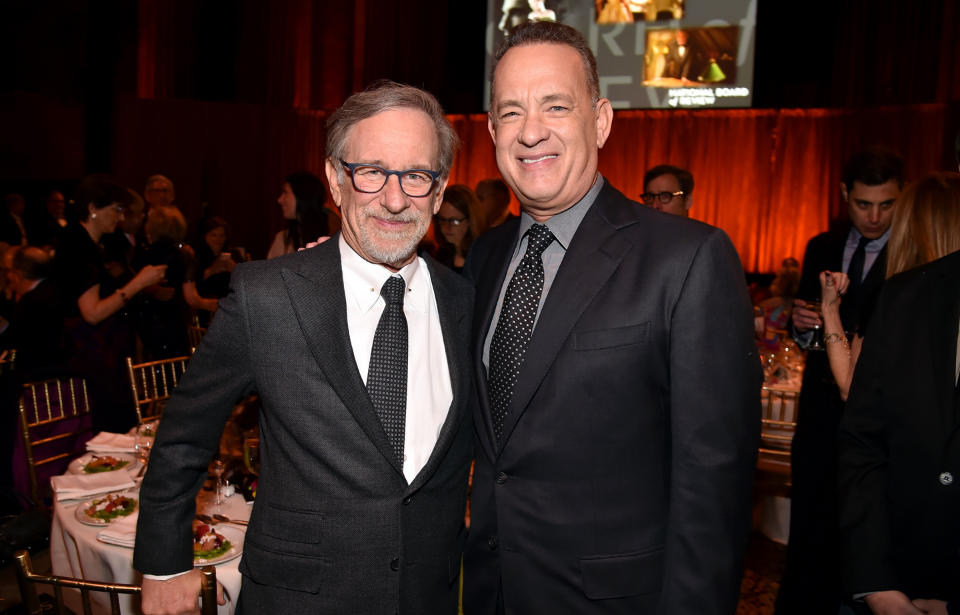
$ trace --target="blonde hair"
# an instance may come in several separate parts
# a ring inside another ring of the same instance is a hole
[[[184,216],[177,208],[155,207],[150,209],[145,226],[145,231],[151,243],[167,242],[178,243],[182,241],[186,233],[187,226]]]
[[[936,260],[960,249],[960,174],[947,172],[937,172],[928,175],[907,186],[896,201],[888,246],[887,277]]]

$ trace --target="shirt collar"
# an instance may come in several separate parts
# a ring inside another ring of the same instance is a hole
[[[596,199],[605,181],[598,171],[596,181],[584,197],[571,207],[551,217],[544,223],[554,236],[556,241],[566,251],[583,218]],[[535,222],[529,214],[522,212],[521,217],[519,233],[521,239]],[[520,246],[518,242],[514,255],[518,253]]]
[[[886,245],[890,235],[891,230],[889,228],[882,236],[867,243],[864,249],[869,252],[879,252]],[[855,226],[853,226],[848,236],[847,245],[856,248],[862,236],[862,235]]]
[[[339,238],[339,247],[348,301],[354,300],[364,316],[372,309],[380,298],[380,291],[386,280],[394,274],[381,265],[369,262],[356,253],[346,242],[342,234]],[[419,256],[397,273],[403,278],[407,289],[404,303],[424,313],[427,311],[428,301],[427,284],[421,271]]]

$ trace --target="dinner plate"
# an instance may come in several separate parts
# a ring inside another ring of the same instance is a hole
[[[72,474],[83,475],[93,475],[84,471],[85,466],[92,460],[95,455],[99,457],[112,457],[124,461],[128,461],[127,465],[115,470],[110,470],[103,473],[121,470],[128,470],[139,468],[141,462],[136,455],[123,453],[95,453],[89,452],[70,462],[68,466],[68,472]]]
[[[200,567],[210,565],[215,565],[230,561],[242,555],[243,545],[245,537],[244,530],[224,524],[219,524],[212,527],[231,543],[231,548],[225,553],[218,557],[205,560],[194,559],[194,567]]]
[[[85,511],[92,505],[94,501],[103,499],[109,495],[120,495],[131,498],[136,500],[135,511],[139,508],[139,494],[134,492],[121,492],[113,494],[103,494],[89,499],[76,508],[75,513],[77,520],[84,524],[99,527],[105,527],[120,519],[127,517],[128,515],[107,520],[103,519],[98,519],[88,516]]]

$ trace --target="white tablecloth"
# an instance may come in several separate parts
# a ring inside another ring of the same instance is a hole
[[[50,560],[53,574],[101,582],[127,584],[141,584],[142,575],[133,569],[133,550],[97,541],[97,535],[102,528],[83,524],[75,517],[76,509],[82,501],[66,500],[55,502],[50,544]],[[241,584],[241,575],[238,569],[240,557],[217,566],[217,580],[223,584],[228,604],[219,608],[219,615],[233,615]],[[251,509],[240,494],[233,494],[220,508],[222,514],[232,519],[249,520]],[[197,505],[198,513],[214,514],[216,508],[212,492],[201,491]],[[120,606],[123,613],[140,613],[139,597],[120,594]],[[91,591],[92,600],[109,611],[109,594]],[[241,526],[229,525],[235,529]]]

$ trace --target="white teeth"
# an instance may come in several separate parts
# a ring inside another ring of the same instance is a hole
[[[543,160],[552,158],[556,158],[556,155],[546,155],[536,159],[522,159],[523,164],[530,164],[542,161]]]

